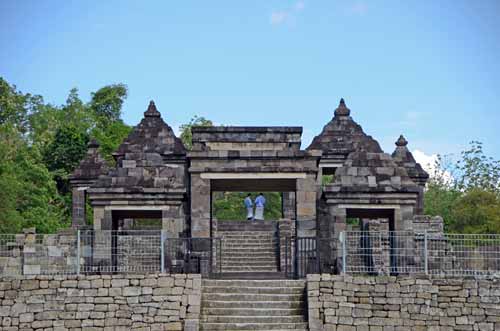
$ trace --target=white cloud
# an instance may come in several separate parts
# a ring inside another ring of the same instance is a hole
[[[446,183],[450,183],[454,181],[451,173],[447,170],[441,169],[436,166],[436,161],[439,159],[437,154],[426,155],[425,152],[418,150],[414,150],[412,153],[416,161],[416,162],[420,163],[424,170],[431,176],[436,176],[443,178]]]
[[[437,154],[428,155],[423,152],[419,150],[414,150],[412,153],[416,161],[421,164],[425,171],[429,173],[433,173],[436,168],[436,164],[435,164],[438,159]]]
[[[273,25],[279,25],[284,23],[294,17],[294,13],[295,14],[304,10],[305,6],[305,2],[300,0],[296,2],[289,8],[282,10],[273,11],[270,16],[270,23]]]

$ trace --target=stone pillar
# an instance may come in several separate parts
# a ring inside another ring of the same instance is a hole
[[[312,237],[316,236],[316,202],[317,192],[316,179],[314,175],[308,174],[304,179],[297,179],[296,187],[297,221],[297,237]]]
[[[423,215],[424,213],[424,192],[425,184],[423,185],[418,185],[418,189],[419,189],[418,193],[417,202],[415,213],[417,215]]]
[[[35,228],[23,229],[25,235],[24,239],[23,256],[23,275],[39,275],[41,272],[41,262],[39,257],[37,257],[36,244],[36,232]]]
[[[341,232],[346,231],[347,227],[346,218],[347,220],[347,212],[345,208],[340,208],[336,205],[330,205],[328,209],[331,219],[331,223],[329,227],[329,237],[336,239],[337,246],[336,253],[336,261],[332,261],[332,265],[335,264],[335,268],[339,273],[342,269],[342,253],[343,255],[342,247],[342,243],[339,241]]]
[[[389,235],[389,226],[388,219],[369,219],[364,221],[363,227],[368,233],[362,242],[367,246],[365,247],[360,247],[364,260],[365,266],[368,270],[372,269],[375,274],[382,275],[389,275],[391,272],[391,241]]]
[[[170,205],[165,208],[162,212],[162,229],[167,232],[167,238],[179,238],[181,234],[183,234],[185,227],[185,219],[184,212],[182,203],[177,205]]]
[[[211,208],[210,204],[211,202],[210,196],[211,192],[210,185],[210,180],[201,178],[199,174],[192,174],[191,177],[191,237],[196,237],[201,238],[206,237],[210,237],[210,214]]]
[[[104,219],[104,207],[94,207],[93,210],[93,229],[96,230],[101,230]]]
[[[72,188],[72,227],[76,229],[76,228],[80,228],[86,226],[86,190],[81,187],[76,186]]]
[[[293,226],[294,222],[290,219],[280,219],[277,223],[279,234],[280,256],[280,271],[283,272],[287,271],[286,268],[288,264],[288,272],[292,272],[294,254],[293,253],[293,247],[294,240],[295,230]]]
[[[283,218],[286,219],[295,220],[296,218],[295,211],[296,205],[295,192],[283,192],[282,195],[282,201],[283,211],[282,209]]]

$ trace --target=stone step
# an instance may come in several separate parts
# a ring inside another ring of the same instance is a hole
[[[276,261],[260,261],[244,260],[246,261],[238,262],[239,263],[228,261],[222,261],[222,266],[225,267],[233,267],[237,268],[244,267],[262,267],[260,266],[269,267],[277,267],[278,265]]]
[[[228,279],[221,280],[219,279],[203,279],[202,282],[203,287],[208,286],[235,286],[258,287],[303,287],[305,290],[306,282],[303,280],[276,279],[264,280],[250,280]]]
[[[224,273],[228,273],[249,272],[278,272],[278,270],[277,266],[262,266],[256,267],[258,266],[252,267],[241,267],[227,266],[223,266],[222,268],[222,272]]]
[[[250,258],[267,258],[273,256],[273,257],[277,255],[277,251],[273,249],[274,250],[262,250],[254,251],[256,250],[239,249],[241,250],[233,251],[226,251],[228,252],[223,251],[222,254],[222,259],[229,258],[233,259]]]
[[[275,246],[279,243],[271,240],[256,241],[234,240],[231,241],[227,240],[226,240],[222,240],[222,245],[225,246],[255,246],[264,245]]]
[[[202,308],[201,314],[205,316],[276,316],[299,316],[303,314],[303,307],[295,308],[270,308],[248,308]]]
[[[295,301],[222,301],[212,300],[210,301],[203,302],[202,308],[204,309],[250,309],[254,308],[261,309],[286,309],[303,310],[305,307],[305,303],[303,300]]]
[[[267,272],[243,272],[231,272],[217,273],[217,278],[220,280],[277,280],[281,280],[286,279],[285,274],[282,272],[275,271]]]
[[[258,259],[260,260],[249,259],[239,260],[241,261],[223,259],[222,261],[222,265],[225,266],[233,266],[237,267],[252,266],[257,266],[261,265],[270,266],[277,266],[279,262],[276,262],[276,259]]]
[[[252,294],[304,294],[305,292],[304,287],[249,287],[245,286],[243,287],[237,286],[204,286],[203,290],[205,294],[206,293],[224,293],[229,294],[229,293]]]
[[[220,224],[220,222],[217,226],[217,232],[221,232],[242,231],[273,231],[275,230],[275,226],[271,224],[263,224],[260,222],[240,222],[242,223],[224,224]]]
[[[215,315],[202,315],[202,322],[223,323],[260,323],[258,324],[267,323],[298,323],[305,322],[304,316],[300,315],[278,316],[249,316]]]
[[[221,248],[229,248],[235,251],[235,252],[244,251],[266,252],[273,252],[277,251],[277,247],[269,246],[263,246],[265,247],[259,246],[252,247],[242,246],[238,246],[224,247],[224,246]],[[224,253],[229,253],[233,251],[227,251]]]
[[[238,238],[253,238],[257,239],[264,238],[268,238],[275,237],[275,235],[274,231],[218,231],[217,234],[218,237],[222,237],[227,238],[225,237]]]
[[[223,330],[227,331],[232,330],[307,330],[307,323],[302,323],[200,323],[200,330]]]
[[[222,259],[224,261],[238,262],[243,261],[241,262],[250,261],[267,261],[265,262],[271,261],[276,262],[277,258],[276,258],[275,254],[271,254],[267,255],[261,254],[253,256],[243,256],[235,256],[223,254]]]
[[[233,252],[237,253],[244,252],[254,252],[262,254],[264,253],[266,254],[275,255],[278,251],[279,250],[275,247],[269,246],[261,247],[263,246],[245,247],[238,246],[230,247],[229,247],[225,246],[227,247],[222,247],[222,252],[223,256],[229,255],[230,256]]]
[[[202,293],[202,302],[214,300],[217,301],[264,301],[268,302],[287,301],[299,301],[304,300],[304,294],[251,294],[229,293]]]
[[[239,238],[225,238],[221,240],[223,244],[229,243],[230,244],[239,244],[243,243],[252,244],[257,244],[268,243],[277,244],[278,242],[279,241],[270,238],[266,239],[257,239]]]
[[[224,232],[231,232],[235,233],[242,232],[262,232],[260,233],[268,232],[274,232],[276,231],[274,227],[270,226],[263,226],[259,224],[247,224],[243,225],[235,225],[219,227],[217,229],[217,233]]]

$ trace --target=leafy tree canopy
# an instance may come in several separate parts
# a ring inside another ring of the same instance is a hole
[[[70,90],[65,104],[58,106],[45,103],[41,96],[21,93],[17,88],[0,77],[0,154],[0,232],[18,232],[24,227],[36,226],[38,232],[52,232],[70,223],[71,195],[69,188],[68,177],[86,154],[88,140],[92,137],[96,138],[101,145],[101,152],[106,159],[113,163],[112,153],[130,132],[131,128],[120,119],[122,105],[127,96],[127,87],[122,84],[108,85],[91,94],[90,103],[82,101],[76,88]]]
[[[190,121],[189,123],[181,125],[180,128],[181,133],[180,138],[187,149],[190,150],[192,149],[192,132],[191,130],[193,126],[209,126],[209,127],[213,126],[213,122],[203,117],[194,116]]]
[[[450,156],[438,157],[424,196],[425,213],[431,215],[439,215],[444,218],[446,231],[461,233],[500,233],[500,162],[490,157],[485,156],[480,142],[472,141],[469,149],[461,153],[460,159],[454,162],[450,160]]]

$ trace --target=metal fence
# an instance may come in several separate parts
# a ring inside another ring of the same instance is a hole
[[[34,234],[0,235],[0,275],[5,276],[48,274],[95,274],[118,273],[199,273],[215,277],[223,273],[222,266],[224,256],[222,238],[168,238],[166,232],[137,230],[131,231],[68,231],[55,234]],[[335,273],[381,275],[423,274],[447,276],[500,277],[500,235],[485,234],[481,235],[460,234],[401,232],[347,231],[341,233],[340,238],[286,238],[279,252],[281,271],[289,278],[302,278],[311,273]]]
[[[407,274],[422,274],[446,276],[472,276],[479,277],[500,276],[500,235],[486,234],[479,234],[475,235],[467,234],[424,233],[388,231],[382,232],[349,231],[342,233],[340,237],[341,247],[341,267],[343,272],[349,274],[369,274],[373,275],[388,274],[392,275]]]
[[[5,276],[31,275],[74,274],[144,273],[192,273],[215,274],[220,272],[221,250],[221,244],[220,239],[212,238],[168,238],[166,232],[162,231],[137,230],[129,231],[105,231],[83,230],[81,231],[68,231],[56,234],[34,234],[0,235],[0,275]]]
[[[322,273],[338,273],[337,264],[339,239],[331,238],[301,237],[299,238],[286,238],[284,248],[284,273],[287,278],[305,278],[307,274]]]

